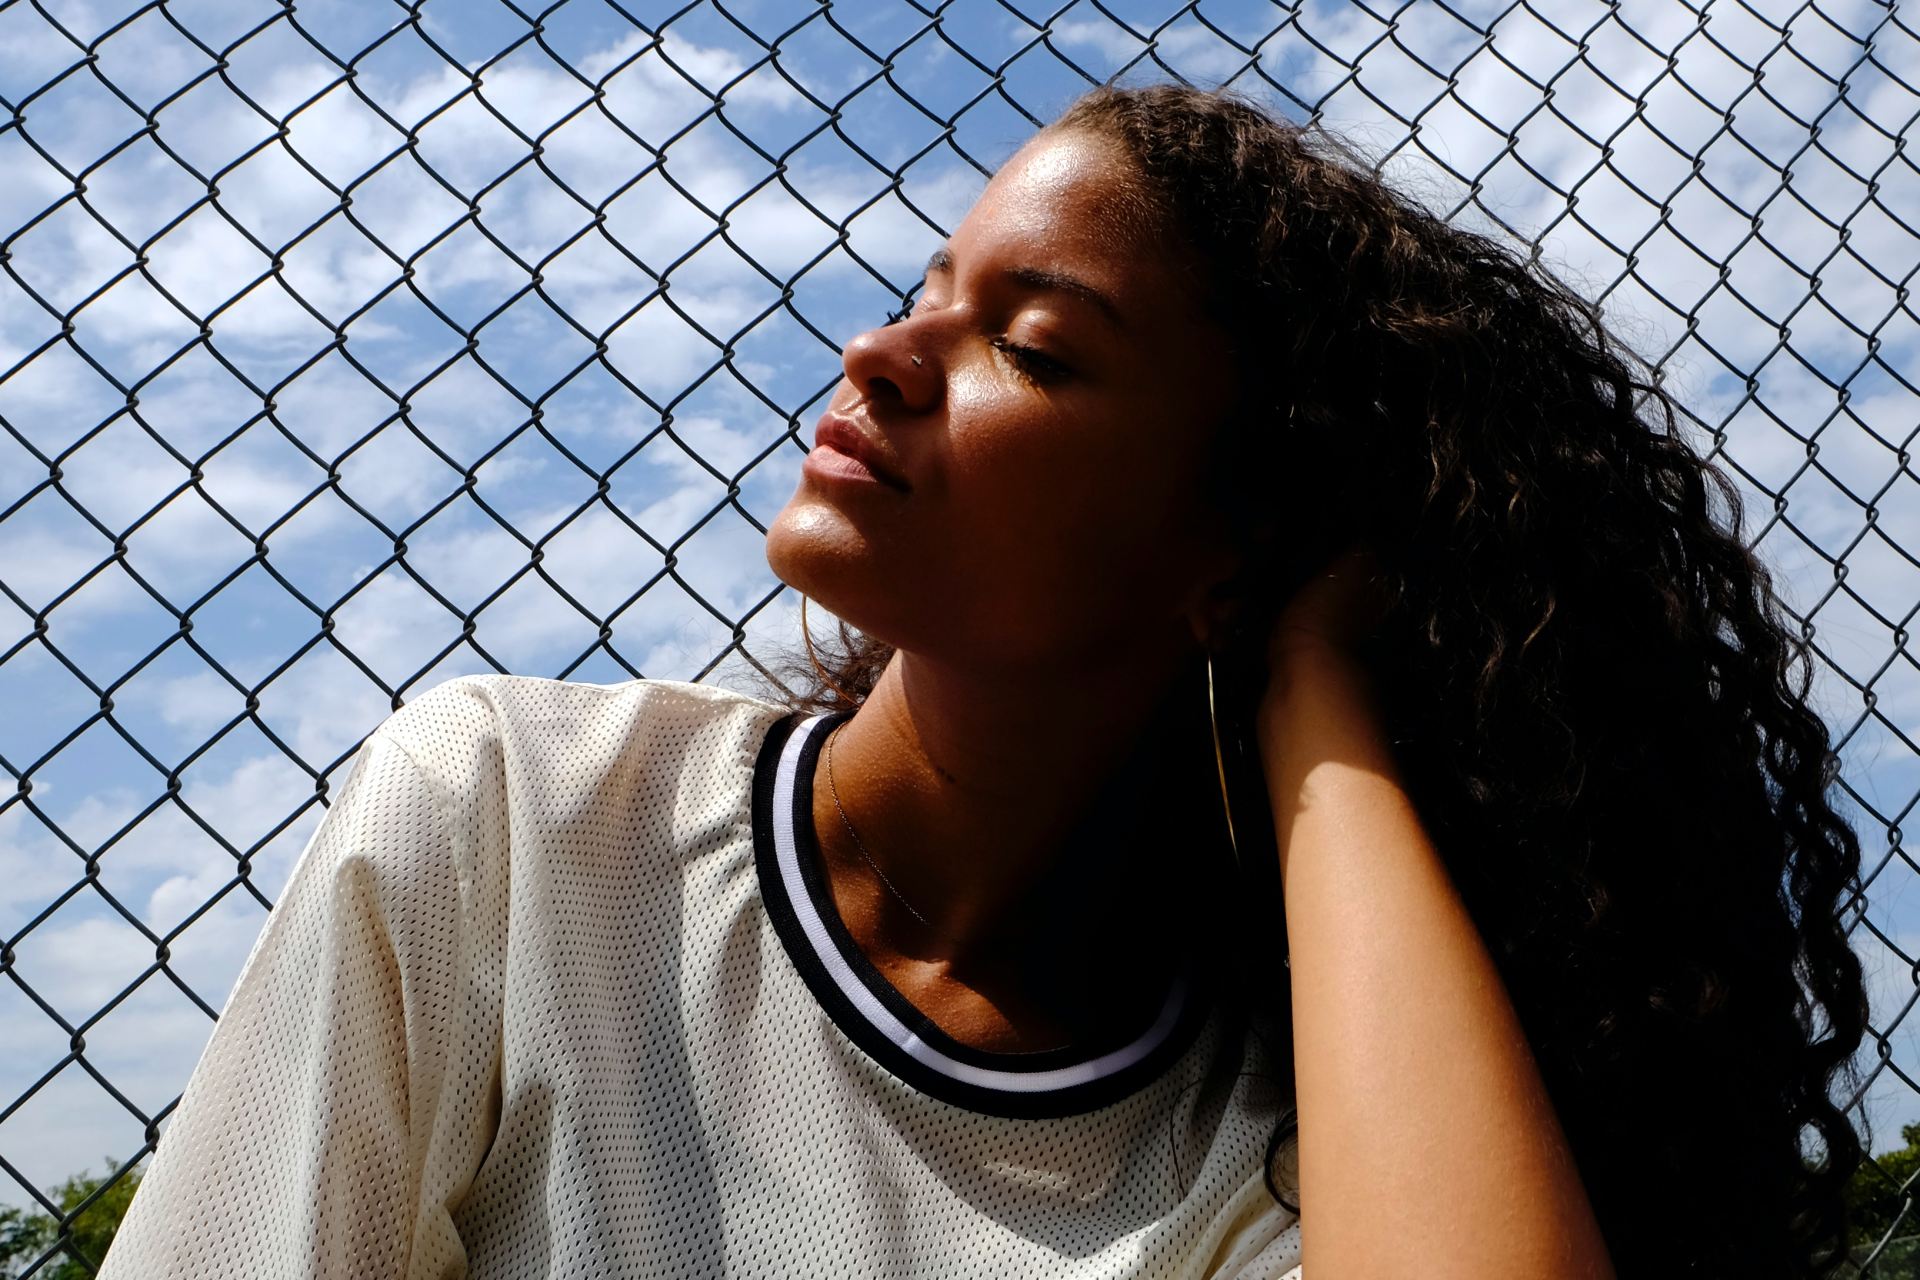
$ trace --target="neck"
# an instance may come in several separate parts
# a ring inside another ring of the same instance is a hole
[[[1104,934],[1114,940],[1103,961],[1166,931],[1164,918],[1186,887],[1173,879],[1201,873],[1188,858],[1158,856],[1171,844],[1192,847],[1194,830],[1211,832],[1220,807],[1213,779],[1204,690],[1179,667],[1161,680],[1087,678],[1071,686],[1052,676],[1029,684],[980,676],[898,650],[861,708],[838,729],[815,771],[814,825],[850,929],[871,954],[943,963],[950,973],[1002,969],[1034,944],[1074,949]],[[862,847],[894,888],[890,891],[862,858]],[[1158,926],[1138,919],[1150,902],[1161,921]]]

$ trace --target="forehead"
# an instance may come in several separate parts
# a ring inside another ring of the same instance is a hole
[[[1058,238],[1081,239],[1101,247],[1124,248],[1148,239],[1143,198],[1138,190],[1131,164],[1114,143],[1084,132],[1047,131],[1029,141],[995,173],[971,212],[996,222],[1001,233],[1012,233],[1030,227]]]
[[[962,272],[970,263],[987,271],[1023,266],[1049,268],[1079,277],[1114,299],[1129,317],[1175,311],[1185,314],[1197,298],[1183,260],[1151,212],[1128,161],[1114,143],[1082,132],[1048,131],[1034,138],[996,172],[948,243]]]

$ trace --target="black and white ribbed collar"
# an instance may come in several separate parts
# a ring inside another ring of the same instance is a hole
[[[1027,1053],[985,1051],[952,1038],[893,987],[861,951],[838,914],[813,825],[813,779],[816,759],[828,732],[853,712],[792,714],[772,723],[757,757],[753,795],[755,861],[762,900],[790,958],[825,1011],[851,1040],[890,1072],[922,1092],[968,1110],[1002,1116],[1036,1118],[1077,1114],[1115,1103],[1150,1084],[1191,1047],[1206,1020],[1207,1002],[1191,975],[1175,977],[1151,1022],[1104,1041]]]

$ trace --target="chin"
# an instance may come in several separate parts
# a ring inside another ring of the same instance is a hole
[[[856,626],[863,611],[858,604],[884,589],[876,583],[866,540],[829,512],[821,512],[815,505],[789,505],[769,525],[763,548],[768,566],[779,580],[809,598],[810,614],[825,611]]]
[[[764,542],[766,563],[782,582],[812,597],[825,579],[835,576],[829,567],[831,561],[845,558],[845,531],[832,528],[837,521],[813,503],[804,503],[796,497],[769,522]]]
[[[778,580],[807,597],[809,622],[818,628],[828,614],[867,635],[897,646],[911,647],[952,629],[932,621],[943,618],[945,602],[937,590],[929,594],[926,571],[918,568],[909,548],[859,528],[829,503],[817,500],[803,490],[770,521],[763,546],[767,564]]]

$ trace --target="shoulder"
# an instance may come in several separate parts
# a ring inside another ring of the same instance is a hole
[[[783,706],[725,688],[692,682],[644,678],[604,685],[517,674],[483,673],[450,678],[416,695],[379,725],[372,736],[403,751],[436,788],[453,797],[502,786],[531,799],[547,791],[588,792],[610,780],[630,787],[657,773],[680,774],[688,764],[747,758],[767,726],[787,713]]]

